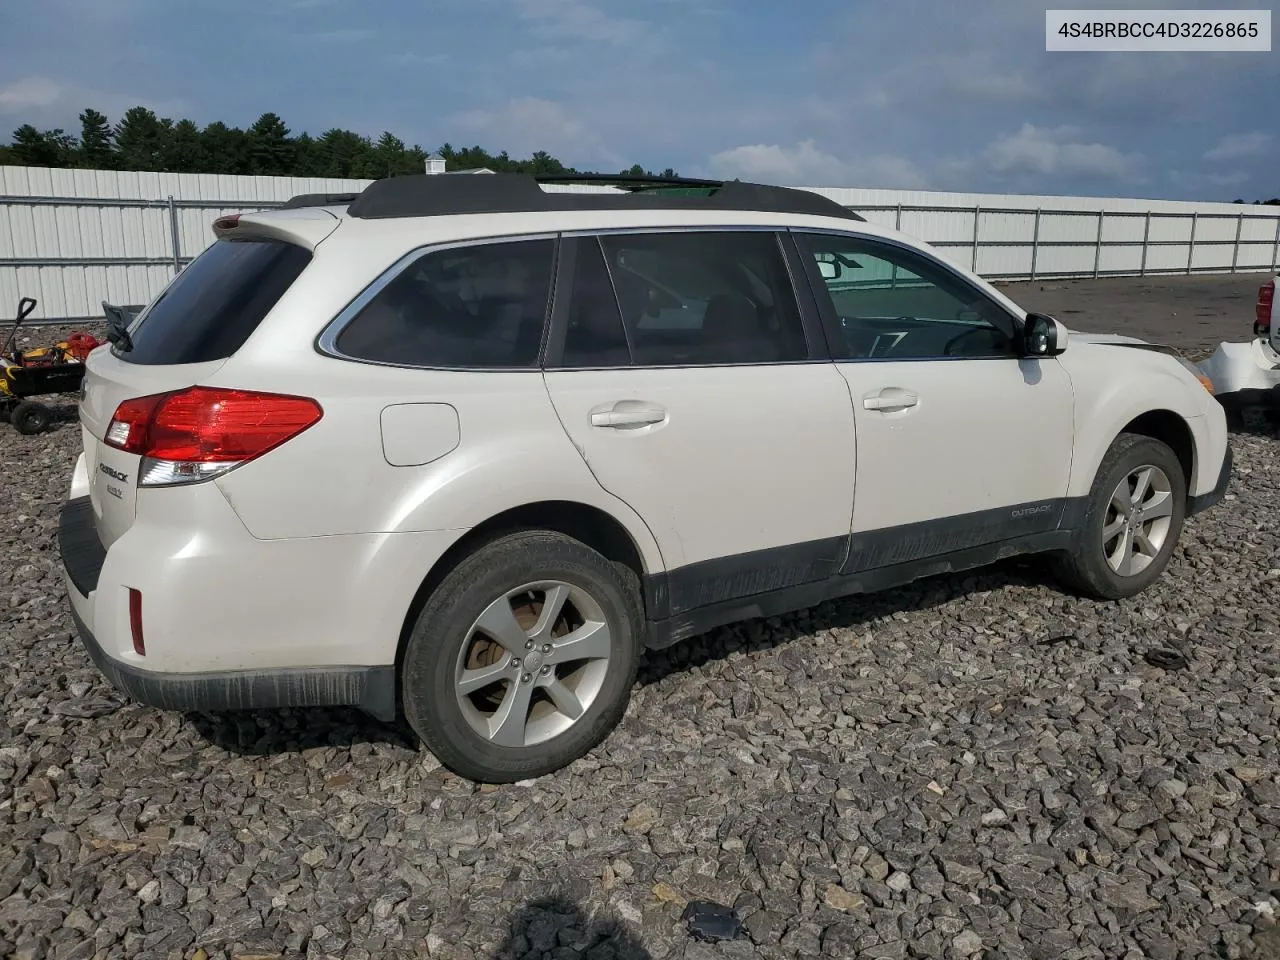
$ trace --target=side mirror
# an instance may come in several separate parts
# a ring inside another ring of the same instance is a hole
[[[818,266],[820,274],[824,280],[833,280],[837,279],[841,271],[840,265],[832,260],[818,260]]]
[[[1026,316],[1023,332],[1024,355],[1035,357],[1049,357],[1061,354],[1066,348],[1066,330],[1052,317],[1043,314],[1031,313]]]

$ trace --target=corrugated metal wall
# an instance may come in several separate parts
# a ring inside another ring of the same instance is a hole
[[[894,227],[934,244],[946,256],[988,278],[1015,279],[1033,276],[1078,276],[1275,270],[1280,250],[1280,208],[1239,204],[1136,199],[900,191],[817,187],[812,189],[860,212],[870,220]]]
[[[309,192],[350,192],[362,189],[369,181],[313,178],[285,178],[78,170],[0,166],[0,321],[11,314],[20,295],[35,296],[40,302],[33,319],[82,319],[102,317],[101,301],[132,305],[146,304],[175,273],[174,237],[176,232],[178,264],[186,264],[212,241],[211,222],[223,213],[276,205],[297,194]]]
[[[0,321],[11,312],[21,294],[39,299],[35,320],[100,318],[102,300],[135,306],[147,303],[176,271],[213,241],[210,225],[222,213],[276,205],[301,192],[357,192],[370,181],[75,170],[0,166]],[[1247,205],[1132,199],[1007,195],[811,187],[867,217],[933,243],[944,256],[991,279],[1166,273],[1274,270],[1280,257],[1280,208]]]

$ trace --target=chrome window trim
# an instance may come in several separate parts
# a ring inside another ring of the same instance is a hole
[[[476,366],[443,366],[373,360],[347,354],[337,348],[336,341],[343,331],[373,299],[405,270],[423,256],[452,249],[511,242],[566,239],[618,234],[680,233],[689,232],[766,232],[778,235],[793,229],[783,224],[770,225],[754,224],[738,225],[728,223],[670,226],[660,225],[586,228],[548,232],[496,234],[468,239],[427,244],[412,249],[393,262],[354,298],[323,328],[314,341],[315,349],[323,355],[339,360],[389,368],[425,371],[516,373],[541,372],[544,368],[541,350],[535,365],[494,367]],[[833,362],[827,357],[814,357],[801,360],[764,363],[689,364],[585,368],[548,367],[557,371],[585,369],[608,370],[643,370],[773,366]],[[553,262],[552,288],[543,325],[550,325],[555,293],[556,266]]]
[[[558,241],[559,233],[540,232],[529,234],[504,234],[481,238],[426,244],[409,251],[391,264],[342,309],[321,331],[314,342],[317,351],[332,358],[369,365],[402,369],[465,372],[534,372],[542,370],[540,356],[533,365],[496,367],[474,366],[440,366],[375,360],[346,354],[337,348],[336,341],[341,334],[363,309],[410,266],[424,256],[448,250],[515,242]],[[553,259],[551,266],[551,282],[548,292],[548,306],[543,322],[545,326],[549,322],[550,310],[554,289],[556,265]]]

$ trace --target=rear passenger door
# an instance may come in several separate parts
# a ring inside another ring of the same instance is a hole
[[[563,241],[545,381],[562,424],[602,487],[632,507],[651,528],[667,564],[671,613],[823,578],[833,574],[844,557],[850,525],[855,464],[852,405],[847,384],[824,354],[817,318],[799,308],[780,238],[769,230],[617,232],[568,238]]]

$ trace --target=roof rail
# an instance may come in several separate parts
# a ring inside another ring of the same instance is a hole
[[[695,180],[684,178],[640,177],[601,175],[556,175],[535,177],[527,174],[501,173],[485,177],[451,178],[422,174],[393,177],[374,181],[348,205],[348,216],[366,219],[500,213],[605,210],[666,209],[725,211],[748,211],[801,214],[863,221],[862,217],[834,201],[807,190],[733,181]],[[637,184],[637,188],[626,192],[580,193],[542,190],[541,183],[564,184],[577,182],[616,185]]]
[[[724,181],[687,178],[676,176],[669,177],[646,174],[639,175],[619,174],[553,174],[551,175],[535,175],[534,179],[540,183],[563,184],[577,183],[625,187],[632,184],[638,189],[667,186],[678,187],[697,187],[716,188],[722,185]]]
[[[346,193],[336,194],[315,193],[311,194],[302,194],[294,196],[277,209],[294,209],[308,207],[346,205],[355,200],[360,195],[356,193]]]

